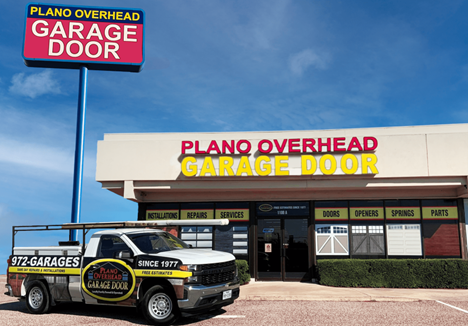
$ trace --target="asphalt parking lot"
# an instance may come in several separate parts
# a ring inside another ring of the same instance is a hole
[[[207,314],[183,318],[178,321],[176,325],[198,325],[202,326],[215,325],[219,326],[240,325],[356,325],[466,325],[468,320],[468,290],[380,289],[346,288],[332,288],[309,283],[254,282],[241,288],[241,297],[232,305],[226,307],[217,314]],[[28,313],[24,303],[13,298],[1,294],[0,303],[0,325],[45,325],[49,326],[60,325],[145,325],[147,321],[132,308],[101,306],[94,306],[72,303],[58,305],[47,315],[33,315]],[[5,277],[0,277],[0,284],[5,283]]]

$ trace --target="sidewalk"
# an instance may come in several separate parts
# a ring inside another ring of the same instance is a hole
[[[405,289],[383,288],[345,288],[325,286],[312,283],[288,282],[257,282],[253,280],[248,284],[241,287],[239,300],[297,300],[320,301],[419,301],[428,300],[451,301],[468,301],[468,289]]]

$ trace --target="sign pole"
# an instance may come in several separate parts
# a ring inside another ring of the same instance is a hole
[[[83,174],[84,150],[85,128],[86,106],[87,82],[88,68],[85,66],[80,66],[79,94],[78,95],[78,110],[76,134],[74,171],[73,197],[72,202],[71,223],[80,223],[81,201]],[[76,241],[78,237],[78,230],[70,230],[70,241]]]

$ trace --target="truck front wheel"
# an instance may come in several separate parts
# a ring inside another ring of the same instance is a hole
[[[147,320],[153,324],[158,325],[167,325],[173,323],[178,317],[178,309],[175,305],[176,303],[162,286],[157,285],[152,287],[146,292],[141,305],[142,310],[144,315]]]
[[[50,298],[48,293],[47,288],[42,282],[38,281],[34,281],[29,284],[28,289],[26,295],[26,305],[29,312],[34,314],[47,313],[50,307]]]

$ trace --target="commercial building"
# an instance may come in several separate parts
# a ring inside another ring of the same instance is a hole
[[[129,200],[138,202],[138,220],[177,219],[210,219],[229,218],[230,226],[216,227],[183,226],[172,231],[194,247],[209,248],[231,252],[238,258],[248,260],[253,277],[259,280],[298,280],[310,278],[316,260],[328,258],[467,258],[467,235],[465,225],[468,200],[468,124],[308,131],[194,133],[106,134],[98,144],[96,179],[107,189]]]

